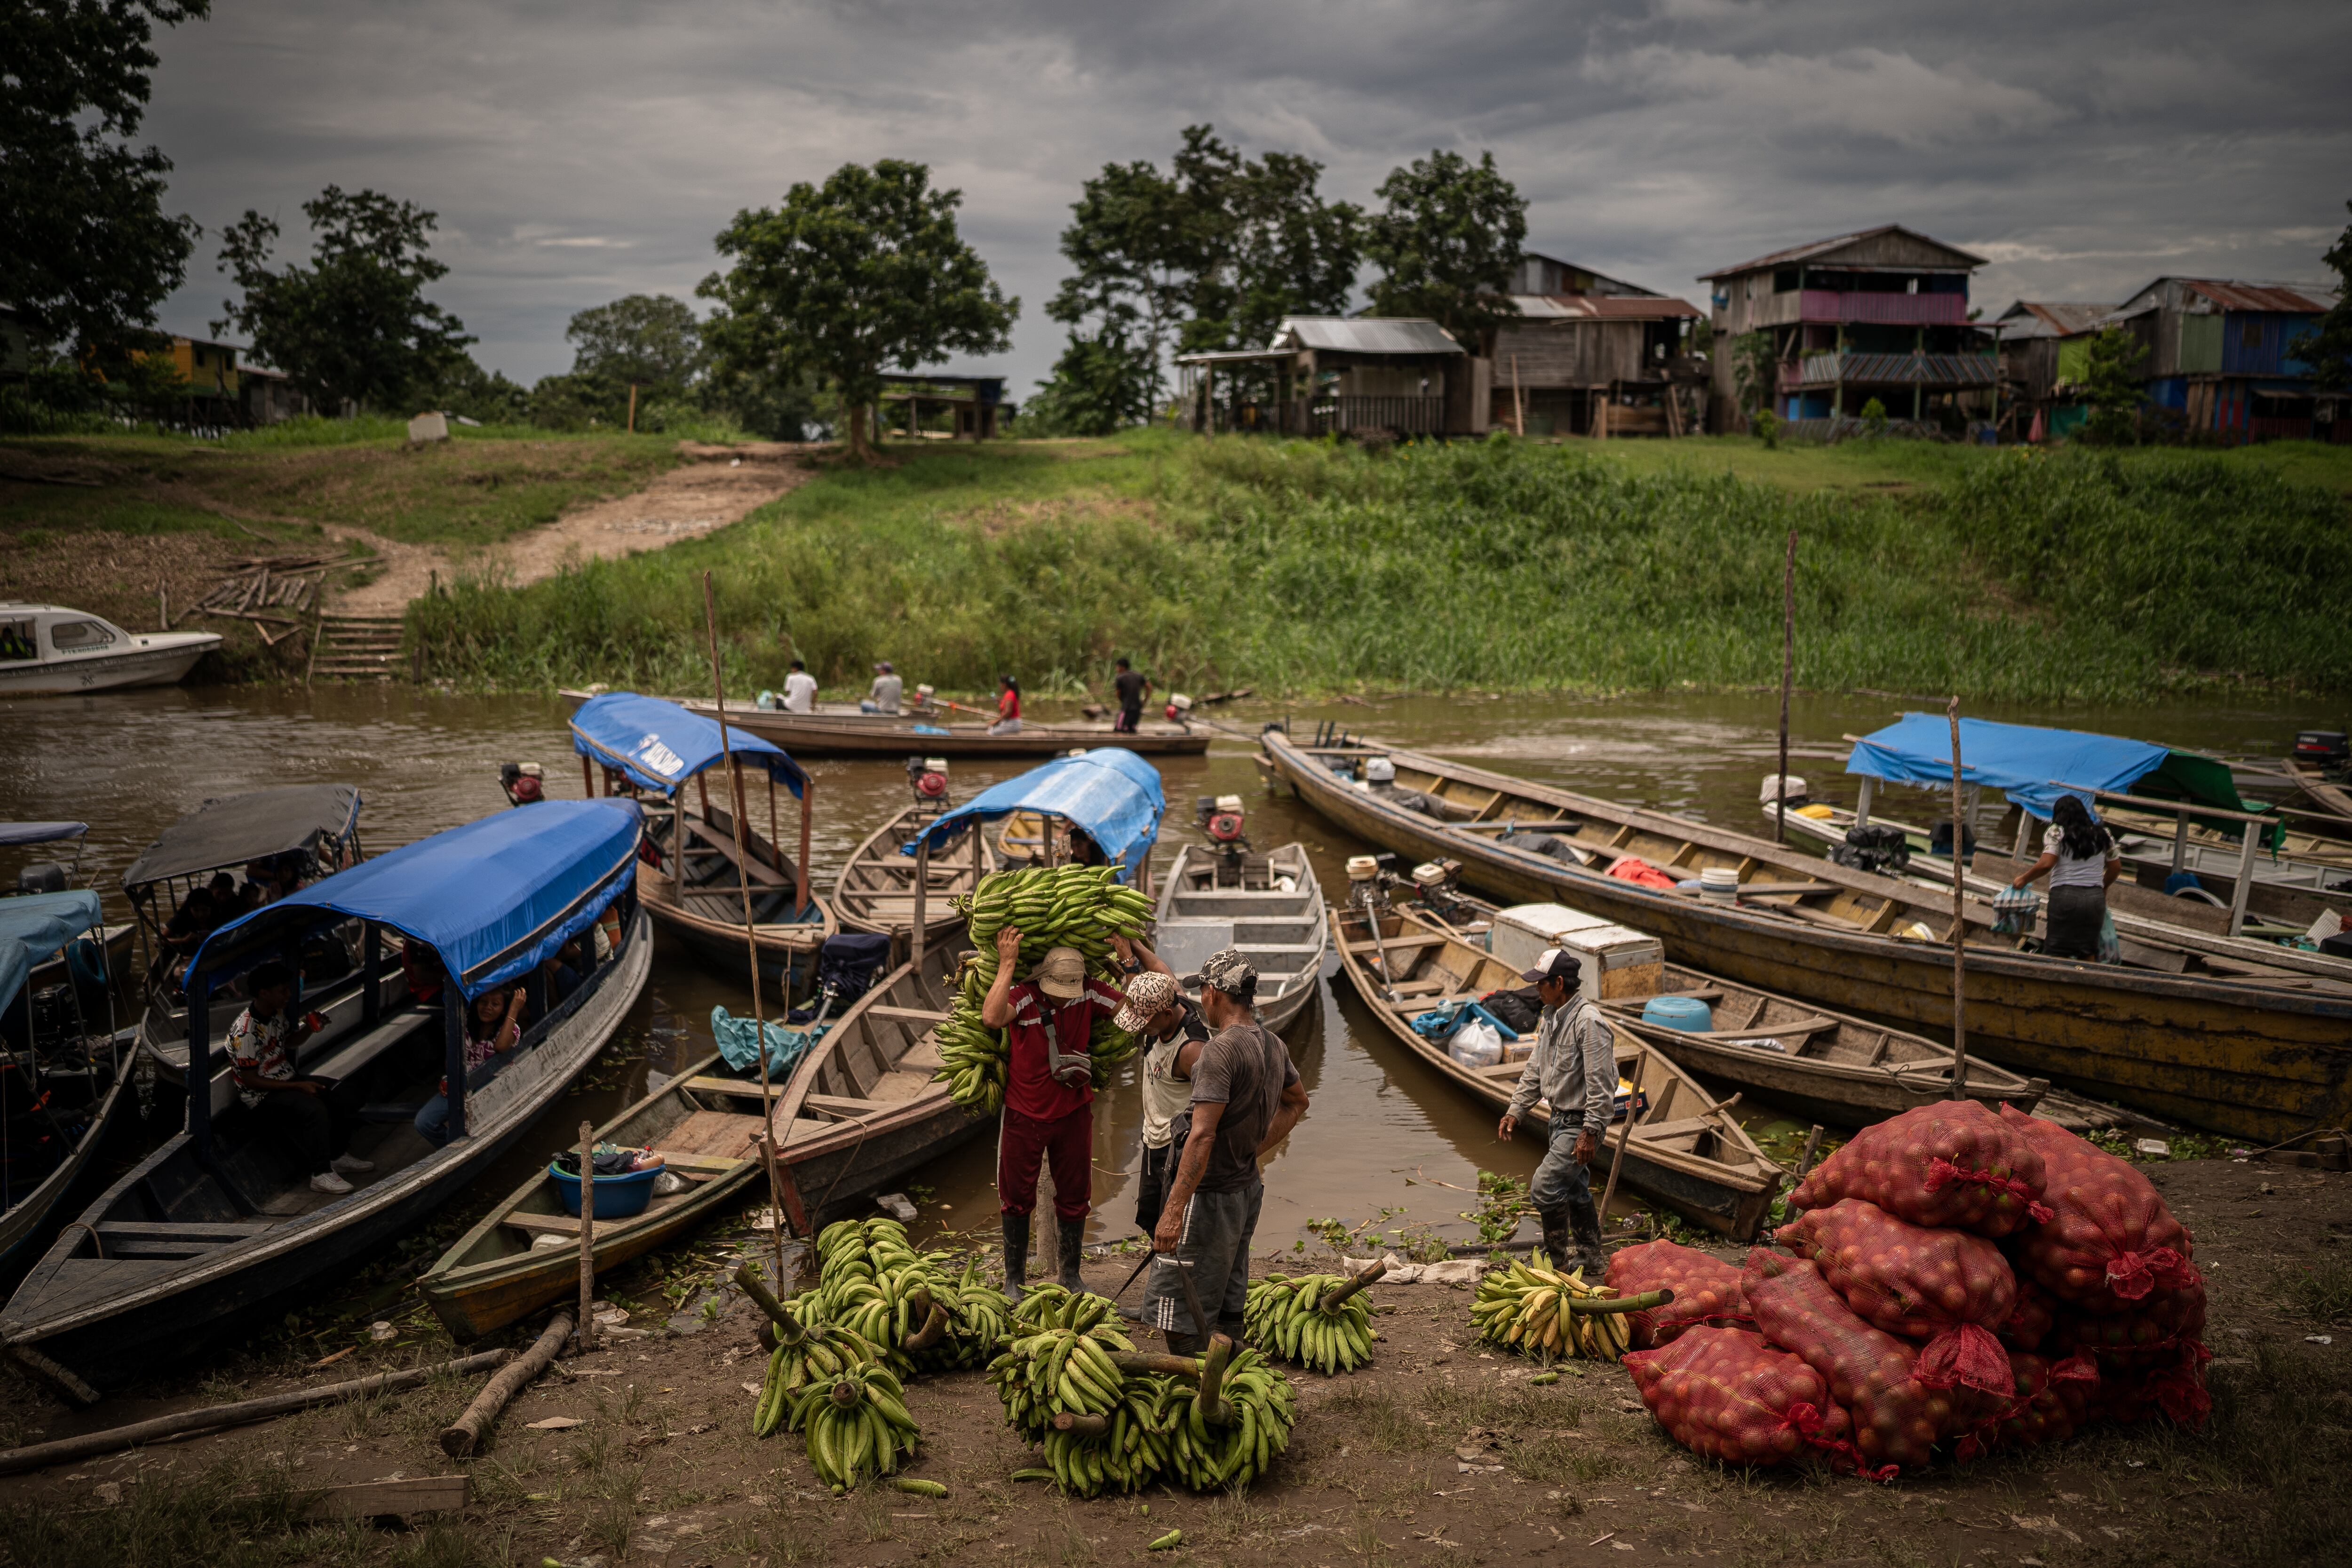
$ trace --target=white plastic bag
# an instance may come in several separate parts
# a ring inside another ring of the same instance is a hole
[[[1498,1064],[1503,1058],[1503,1043],[1498,1030],[1482,1018],[1473,1018],[1455,1031],[1448,1045],[1449,1054],[1456,1060],[1468,1067],[1482,1068]]]

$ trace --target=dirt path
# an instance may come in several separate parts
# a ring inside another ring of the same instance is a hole
[[[805,447],[784,443],[761,443],[731,447],[680,443],[688,460],[639,491],[588,505],[549,524],[461,559],[440,547],[405,544],[361,529],[333,529],[337,536],[370,545],[386,564],[370,582],[339,594],[331,608],[346,614],[397,615],[409,601],[426,593],[436,572],[446,578],[458,571],[499,573],[517,586],[551,575],[570,562],[618,557],[700,536],[734,522],[795,488],[814,472],[799,461]]]

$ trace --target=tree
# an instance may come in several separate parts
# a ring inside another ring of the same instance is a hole
[[[41,348],[67,344],[88,368],[121,374],[132,349],[155,346],[155,308],[180,283],[198,230],[191,219],[165,216],[161,204],[171,163],[156,148],[131,146],[143,117],[157,57],[151,47],[154,23],[172,26],[205,16],[209,0],[0,0],[0,301],[14,309]]]
[[[1157,365],[1113,331],[1109,329],[1093,338],[1073,330],[1051,375],[1024,406],[1020,416],[1024,430],[1042,434],[1098,436],[1148,421],[1156,406],[1156,376],[1145,373],[1147,363]]]
[[[1075,268],[1045,307],[1047,317],[1073,327],[1065,353],[1041,391],[1057,410],[1092,398],[1076,388],[1099,385],[1102,353],[1115,351],[1129,355],[1129,364],[1115,378],[1122,384],[1142,382],[1144,407],[1157,407],[1163,381],[1161,366],[1183,307],[1197,246],[1193,220],[1180,185],[1147,162],[1105,165],[1098,175],[1086,182],[1060,242],[1061,252]],[[1076,330],[1091,319],[1097,329],[1091,336]],[[1037,414],[1034,399],[1024,420]]]
[[[333,408],[347,399],[365,406],[387,406],[448,376],[470,342],[461,321],[424,299],[423,289],[448,270],[427,254],[438,215],[368,189],[348,194],[331,184],[302,206],[312,233],[312,264],[272,269],[268,262],[279,233],[278,223],[250,209],[224,234],[220,269],[232,275],[245,298],[223,303],[226,319],[210,323],[216,334],[234,325],[250,338],[253,356],[283,370],[322,408]]]
[[[575,347],[574,375],[592,375],[624,387],[631,384],[677,392],[690,386],[704,367],[700,322],[688,304],[669,297],[635,294],[573,314],[564,335]]]
[[[1518,314],[1507,291],[1526,235],[1527,202],[1499,173],[1489,152],[1475,166],[1459,154],[1441,150],[1391,172],[1377,191],[1386,208],[1370,220],[1365,252],[1386,274],[1370,290],[1373,308],[1381,315],[1430,317],[1472,352],[1490,354],[1498,324]]]
[[[1759,414],[1769,414],[1778,385],[1779,363],[1774,335],[1769,329],[1742,334],[1732,342],[1732,366],[1738,406],[1754,421]]]
[[[2289,354],[2309,365],[2312,383],[2318,392],[2338,394],[2352,393],[2352,224],[2348,224],[2332,248],[2324,254],[2324,261],[2339,278],[2337,299],[2314,331],[2297,335],[2289,344]]]
[[[2136,437],[2143,390],[2137,370],[2147,351],[2131,333],[2118,327],[2100,331],[2090,345],[2084,385],[2084,397],[2092,411],[2083,425],[2084,439],[2098,445],[2125,445]]]
[[[812,370],[832,384],[844,405],[849,450],[860,459],[870,453],[871,416],[888,367],[909,371],[954,353],[980,354],[1004,351],[1020,301],[1006,298],[955,227],[961,192],[930,190],[927,165],[884,159],[870,167],[845,163],[820,187],[796,183],[777,209],[743,209],[715,243],[733,266],[703,280],[697,292],[720,303],[704,331],[716,361],[730,373],[768,380]]]

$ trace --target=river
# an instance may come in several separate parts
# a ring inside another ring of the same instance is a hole
[[[125,919],[120,873],[161,829],[206,799],[268,785],[342,780],[363,790],[362,839],[372,854],[500,808],[499,763],[541,762],[554,798],[582,792],[561,701],[532,697],[461,697],[393,686],[324,686],[314,689],[181,689],[0,702],[0,820],[72,818],[90,823],[79,873],[105,897],[110,919]],[[1261,784],[1244,732],[1286,713],[1301,730],[1325,720],[1515,774],[1756,831],[1759,782],[1772,772],[1778,700],[1770,693],[1685,692],[1603,700],[1472,697],[1287,708],[1244,702],[1217,711],[1236,733],[1162,769],[1171,808],[1162,845],[1199,839],[1191,821],[1195,796],[1238,793],[1249,805],[1249,836],[1262,848],[1303,840],[1328,890],[1344,889],[1344,859],[1367,848]],[[1261,1240],[1285,1244],[1318,1219],[1433,1226],[1457,1240],[1475,1233],[1465,1218],[1481,1169],[1527,1178],[1540,1151],[1530,1139],[1498,1143],[1492,1123],[1386,1037],[1338,973],[1334,958],[1317,1000],[1292,1027],[1289,1043],[1313,1101],[1310,1114],[1271,1163]],[[601,1121],[646,1089],[648,1073],[670,1070],[709,1050],[712,1006],[748,1011],[747,990],[672,950],[657,952],[653,976],[613,1055],[541,1122],[529,1146],[484,1178],[465,1206],[478,1213],[563,1144],[583,1118]],[[1971,710],[1977,716],[2103,731],[2231,754],[2278,756],[2298,728],[2336,719],[2332,713],[2246,700],[2127,710]],[[820,889],[871,827],[908,798],[900,763],[810,759],[819,783],[812,861]],[[1851,802],[1841,737],[1876,728],[1929,699],[1799,695],[1791,712],[1791,771],[1813,780],[1815,797]],[[1140,1115],[1131,1079],[1101,1098],[1094,1236],[1129,1235]],[[977,1142],[909,1180],[930,1230],[992,1226],[992,1142]],[[950,778],[958,799],[1020,769],[1019,763],[957,763]],[[0,886],[12,886],[25,852],[0,850]]]

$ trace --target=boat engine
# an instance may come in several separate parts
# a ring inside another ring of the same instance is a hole
[[[1348,906],[1374,918],[1386,911],[1389,905],[1386,880],[1381,862],[1383,857],[1369,855],[1351,856],[1346,862],[1346,872],[1349,881]]]
[[[906,760],[907,776],[918,804],[936,813],[945,809],[950,803],[948,763],[945,758],[911,756]]]
[[[1408,879],[1387,871],[1381,875],[1384,885],[1409,888],[1419,903],[1441,920],[1455,927],[1468,925],[1483,919],[1486,912],[1465,900],[1459,884],[1460,860],[1438,859],[1415,865]]]
[[[1245,831],[1245,815],[1243,798],[1237,795],[1196,797],[1196,825],[1204,832],[1218,858],[1216,875],[1218,886],[1244,887],[1244,877],[1251,848]]]
[[[2341,781],[2352,771],[2352,745],[2343,731],[2309,730],[2297,733],[2294,752],[2294,761],[2318,770],[2325,778]]]
[[[511,805],[520,805],[540,802],[545,798],[542,766],[539,763],[509,762],[501,764],[499,777],[501,787]]]

